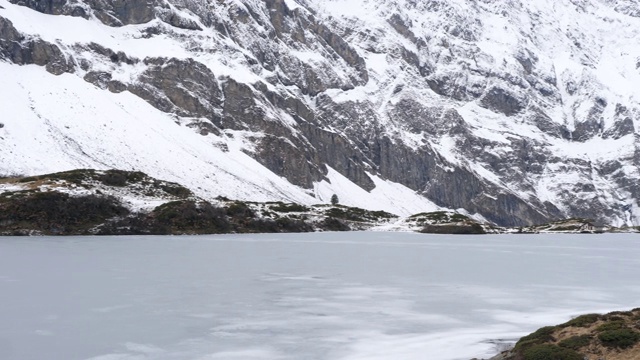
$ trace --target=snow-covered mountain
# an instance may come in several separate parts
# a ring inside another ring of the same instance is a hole
[[[0,0],[0,98],[2,102],[0,137],[0,175],[29,175],[79,168],[141,170],[153,176],[182,183],[204,198],[219,196],[259,201],[282,200],[308,204],[327,202],[335,192],[343,204],[383,210],[403,215],[443,208],[458,209],[501,225],[522,225],[579,215],[615,225],[640,225],[640,4],[629,0],[539,0],[531,1],[451,0],[127,0]]]

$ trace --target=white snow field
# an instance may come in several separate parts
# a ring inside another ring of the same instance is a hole
[[[639,260],[640,244],[636,235],[573,235],[429,236],[417,234],[364,232],[275,235],[227,235],[192,237],[110,237],[0,238],[0,360],[80,359],[105,360],[227,359],[446,360],[491,356],[501,342],[513,340],[540,327],[560,323],[582,313],[628,309],[640,306]]]

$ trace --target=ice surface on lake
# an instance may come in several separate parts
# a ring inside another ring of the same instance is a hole
[[[130,237],[0,238],[0,360],[80,359],[105,360],[208,359],[305,359],[358,360],[467,359],[492,355],[503,340],[513,340],[541,326],[555,324],[582,313],[627,309],[640,306],[640,237],[632,234],[606,235],[561,235],[433,236],[405,233],[363,233],[276,234],[272,235],[230,235],[195,237]]]

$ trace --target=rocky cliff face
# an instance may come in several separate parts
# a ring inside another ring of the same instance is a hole
[[[57,0],[46,1],[2,0],[0,12],[0,58],[14,65],[37,64],[55,75],[71,73],[110,93],[132,93],[223,149],[242,137],[242,151],[290,183],[323,201],[317,186],[334,170],[367,192],[379,188],[380,179],[401,184],[443,208],[463,209],[501,225],[526,225],[570,216],[590,218],[615,225],[640,224],[640,140],[640,92],[634,84],[640,83],[640,7],[636,2],[607,0],[559,1],[548,0],[501,2],[486,1],[332,0],[319,2],[302,0],[266,0],[208,1],[202,0],[146,1]],[[97,34],[82,36],[58,29],[47,35],[24,21],[33,16],[78,28],[90,28]],[[333,192],[343,191],[333,182]]]

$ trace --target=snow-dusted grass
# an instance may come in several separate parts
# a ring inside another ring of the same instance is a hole
[[[474,357],[487,358],[496,352],[496,343],[512,341],[540,327],[561,323],[579,314],[636,308],[640,292],[635,276],[640,270],[636,254],[640,249],[633,235],[509,235],[474,237],[362,232],[349,234],[339,233],[204,236],[200,237],[0,238],[0,293],[4,295],[0,312],[0,358],[9,360],[56,359],[133,360],[214,359],[423,360],[467,360]]]

